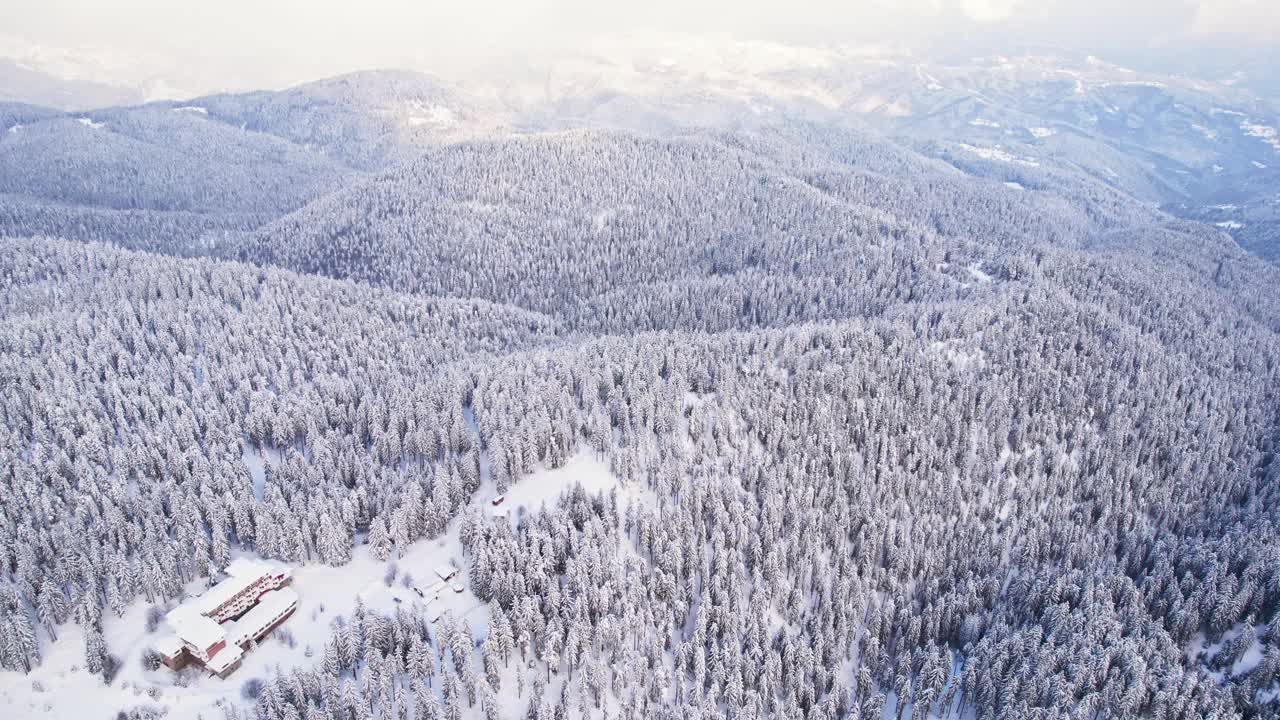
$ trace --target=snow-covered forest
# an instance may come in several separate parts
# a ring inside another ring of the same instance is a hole
[[[1210,226],[1172,216],[1093,176],[1048,167],[978,168],[863,129],[816,123],[650,132],[589,127],[409,143],[327,85],[315,116],[288,98],[220,96],[191,109],[150,106],[47,121],[46,136],[0,139],[0,324],[0,699],[20,717],[72,717],[83,711],[58,684],[74,682],[110,716],[277,720],[595,719],[1252,718],[1280,715],[1280,488],[1274,463],[1280,422],[1280,270]],[[145,650],[162,612],[201,589],[238,555],[268,557],[299,568],[300,613],[228,681],[169,671]],[[467,593],[434,610],[406,591],[431,561],[461,566]],[[488,500],[506,492],[511,514],[492,513]]]

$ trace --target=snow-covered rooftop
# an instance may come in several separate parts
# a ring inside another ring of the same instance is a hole
[[[434,573],[442,580],[448,580],[460,571],[458,568],[451,564],[445,564],[435,568]]]
[[[233,560],[224,571],[228,577],[207,590],[187,604],[194,606],[202,614],[209,614],[266,575],[281,572],[289,575],[290,569],[268,562],[241,557]]]
[[[240,646],[235,644],[229,644],[218,652],[204,664],[212,672],[220,674],[236,662],[241,659],[244,653]]]
[[[267,593],[261,597],[259,603],[238,620],[233,623],[226,623],[230,627],[226,632],[232,643],[238,645],[246,642],[264,629],[279,615],[286,611],[291,606],[296,604],[299,598],[298,594],[292,588],[282,588]]]
[[[176,657],[183,650],[184,646],[182,639],[175,634],[168,634],[159,639],[153,646],[155,650],[170,658]]]
[[[224,632],[223,627],[213,620],[201,613],[198,608],[190,604],[184,604],[169,612],[166,617],[167,621],[176,634],[186,642],[204,651],[216,643],[224,639]]]

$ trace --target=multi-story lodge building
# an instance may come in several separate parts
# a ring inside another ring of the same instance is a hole
[[[245,651],[251,643],[260,640],[291,615],[296,608],[298,597],[295,591],[284,586],[291,581],[291,570],[273,563],[237,558],[225,570],[227,577],[200,595],[191,599],[169,612],[165,617],[174,634],[163,639],[156,647],[166,665],[177,670],[194,661],[220,677],[227,677],[238,667]]]

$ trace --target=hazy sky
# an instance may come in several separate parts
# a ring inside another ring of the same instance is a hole
[[[303,0],[1,0],[0,34],[21,42],[58,47],[96,47],[147,58],[160,71],[184,71],[197,84],[276,85],[360,68],[397,66],[448,71],[448,65],[501,56],[513,51],[571,48],[585,37],[620,31],[720,32],[746,39],[831,42],[918,41],[922,37],[978,38],[1060,44],[1090,50],[1167,46],[1172,43],[1280,45],[1280,0],[629,0]]]

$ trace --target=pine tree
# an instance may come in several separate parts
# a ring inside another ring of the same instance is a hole
[[[385,525],[380,516],[373,521],[370,527],[368,542],[371,554],[376,560],[385,561],[390,557],[391,541]]]
[[[66,617],[66,604],[65,597],[61,591],[54,586],[50,578],[46,576],[41,584],[36,606],[39,619],[49,635],[51,640],[57,640],[56,627]]]
[[[93,626],[89,626],[85,631],[85,667],[90,674],[99,674],[104,671],[107,655],[107,648],[100,630]]]

